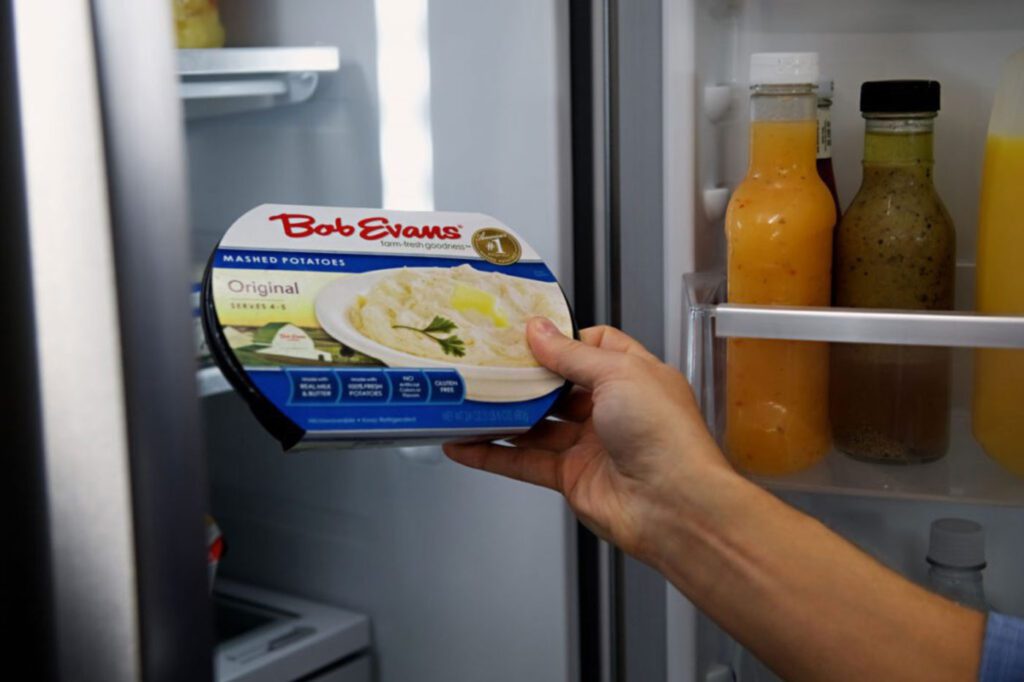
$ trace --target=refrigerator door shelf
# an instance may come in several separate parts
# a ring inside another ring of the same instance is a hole
[[[725,274],[719,270],[684,275],[684,319],[698,313],[713,321],[714,337],[719,338],[754,338],[845,343],[861,343],[968,348],[1024,348],[1024,316],[980,314],[968,311],[930,311],[742,305],[725,303]],[[974,282],[974,267],[957,266],[957,281],[967,288]],[[958,307],[973,298],[971,291],[958,292]]]
[[[877,357],[900,356],[899,346],[927,346],[948,348],[950,374],[949,446],[944,457],[924,464],[877,463],[854,460],[833,448],[820,462],[800,472],[779,476],[752,476],[754,480],[772,490],[1019,506],[1024,505],[1024,482],[991,459],[971,433],[972,348],[1024,348],[1024,317],[982,315],[966,312],[879,311],[826,308],[794,308],[724,304],[726,290],[723,272],[707,272],[685,275],[684,337],[686,344],[682,364],[706,420],[717,438],[724,435],[726,402],[725,375],[727,338],[754,338],[834,342],[838,344],[868,344],[867,348],[894,348]],[[973,282],[973,273],[962,269],[960,282]]]
[[[241,112],[303,102],[312,97],[319,83],[319,73],[336,72],[339,68],[339,53],[336,47],[316,46],[310,47],[226,48],[212,49],[185,49],[177,51],[177,70],[179,78],[179,94],[184,101],[187,119]]]
[[[853,343],[877,343],[897,345],[1002,348],[1024,348],[1024,316],[989,315],[964,312],[935,312],[832,308],[786,307],[725,304],[716,306],[714,313],[716,337],[780,339]]]

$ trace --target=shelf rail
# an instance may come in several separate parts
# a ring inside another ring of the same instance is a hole
[[[989,348],[1024,348],[1024,316],[990,315],[966,312],[929,312],[839,308],[787,307],[729,304],[713,305],[715,335],[720,337],[778,339],[850,343]]]
[[[339,68],[339,49],[331,46],[314,46],[310,47],[289,47],[186,49],[177,50],[177,70],[179,78],[179,94],[186,104],[186,118],[192,118],[263,109],[275,106],[301,103],[311,98],[318,86],[321,73],[336,72]]]

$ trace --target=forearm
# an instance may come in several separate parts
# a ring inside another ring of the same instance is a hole
[[[984,616],[937,597],[882,566],[813,519],[793,509],[732,472],[718,468],[700,481],[680,481],[678,489],[688,491],[664,510],[663,533],[648,559],[700,608],[788,680],[975,680],[984,628]]]

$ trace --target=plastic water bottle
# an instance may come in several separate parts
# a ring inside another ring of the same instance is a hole
[[[971,520],[956,518],[943,518],[932,522],[927,560],[931,565],[929,571],[929,586],[935,592],[967,607],[986,612],[991,608],[984,593],[982,570],[986,567],[984,530],[981,525]]]

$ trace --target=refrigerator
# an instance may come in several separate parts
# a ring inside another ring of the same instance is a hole
[[[1024,45],[1024,6],[1016,0],[869,0],[854,4],[828,0],[219,0],[227,47],[177,51],[170,2],[15,0],[0,7],[3,198],[7,216],[3,297],[16,321],[7,334],[6,432],[12,471],[4,497],[15,559],[5,589],[11,613],[29,612],[10,648],[42,679],[225,680],[211,602],[203,517],[214,517],[227,544],[212,591],[235,595],[278,595],[283,611],[340,612],[353,629],[343,656],[307,675],[267,668],[248,679],[639,681],[766,680],[744,651],[654,571],[594,538],[552,493],[458,467],[433,446],[347,449],[284,454],[199,350],[190,293],[218,239],[238,216],[262,202],[478,212],[494,215],[528,239],[560,279],[581,326],[605,323],[621,327],[688,376],[712,430],[720,431],[722,345],[726,337],[763,336],[843,342],[946,343],[953,353],[952,447],[945,459],[921,467],[849,466],[835,452],[811,472],[758,481],[913,580],[925,581],[928,525],[952,515],[980,521],[987,534],[986,590],[998,610],[1024,615],[1024,484],[986,458],[969,432],[971,350],[978,345],[1024,346],[1024,320],[994,331],[971,310],[979,182],[988,113],[1003,59]],[[859,184],[862,125],[856,101],[862,80],[928,77],[942,82],[943,101],[936,134],[936,185],[957,227],[957,315],[937,322],[910,314],[894,320],[820,311],[798,324],[778,325],[780,312],[722,306],[723,210],[747,163],[747,58],[756,51],[818,51],[824,74],[834,80],[833,143],[839,198],[845,208]],[[294,643],[287,637],[273,646],[282,657]]]

